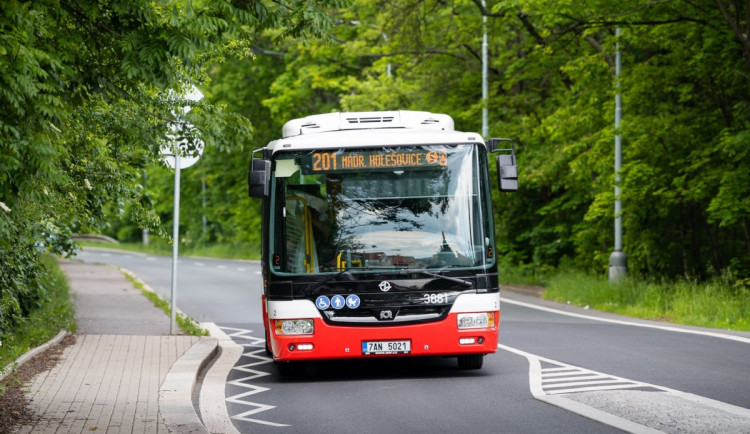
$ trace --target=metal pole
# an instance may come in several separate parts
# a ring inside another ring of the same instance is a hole
[[[202,196],[201,194],[202,200],[202,233],[205,237],[207,227],[206,206],[206,186],[205,177],[201,177],[202,191]]]
[[[143,228],[142,231],[142,243],[144,246],[148,246],[150,242],[149,228]],[[146,189],[148,181],[148,175],[147,171],[144,170],[144,190]]]
[[[622,150],[620,129],[620,123],[622,114],[621,105],[620,80],[621,64],[621,57],[619,45],[619,38],[621,33],[621,29],[617,28],[615,34],[617,39],[616,44],[616,58],[615,65],[616,87],[617,91],[615,105],[615,183],[614,188],[615,200],[614,239],[615,237],[614,249],[609,259],[609,280],[615,281],[627,274],[627,258],[624,252],[622,252],[622,212],[620,183],[621,181],[620,173],[622,162]]]
[[[485,0],[482,0],[481,4],[482,6],[482,25],[483,29],[482,50],[482,135],[484,139],[487,139],[489,134],[488,129],[488,52],[487,29],[487,17],[484,13],[486,6]]]
[[[390,60],[387,64],[386,72],[388,77],[391,77],[391,65]],[[384,33],[386,32],[381,32],[381,35],[383,39],[386,44],[388,43],[388,39],[386,34]]]
[[[178,256],[179,234],[179,214],[180,192],[180,160],[179,151],[175,143],[175,150],[174,154],[175,162],[174,199],[173,235],[172,275],[171,286],[171,301],[170,324],[170,334],[175,334],[176,324],[176,310],[177,288],[177,270]]]
[[[620,124],[622,115],[621,104],[620,82],[621,62],[621,56],[619,48],[619,40],[616,44],[617,48],[616,53],[616,85],[617,91],[616,95],[615,116],[615,211],[615,251],[622,251],[622,224],[620,192],[620,173],[622,161],[621,154],[622,149],[621,144]],[[616,37],[620,37],[620,29],[616,28]]]

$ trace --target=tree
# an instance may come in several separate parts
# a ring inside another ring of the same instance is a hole
[[[273,96],[266,101],[280,119],[333,110],[412,109],[450,113],[460,129],[479,131],[481,15],[489,17],[491,134],[517,140],[522,188],[520,194],[494,197],[500,252],[511,261],[547,266],[566,264],[604,272],[612,245],[613,192],[614,28],[623,27],[624,72],[621,85],[625,104],[623,190],[626,248],[633,272],[653,275],[706,277],[728,268],[740,273],[750,273],[748,153],[748,83],[746,43],[747,4],[715,0],[713,5],[679,0],[663,2],[550,2],[535,0],[509,2],[458,0],[450,2],[401,0],[387,3],[362,0],[340,12],[332,47],[307,43],[288,63],[287,71],[271,86]],[[385,74],[385,63],[392,65],[392,76]]]
[[[247,59],[256,35],[273,28],[279,37],[322,36],[331,24],[325,9],[339,4],[334,0],[312,0],[238,1],[210,0],[202,2],[119,0],[105,2],[43,0],[31,2],[9,0],[0,4],[0,107],[0,188],[0,338],[44,296],[38,257],[40,248],[66,254],[72,252],[71,232],[100,226],[106,204],[127,202],[134,206],[136,220],[144,226],[158,227],[158,222],[142,203],[141,173],[158,159],[158,150],[178,109],[187,103],[180,95],[188,85],[206,80],[206,67],[231,55]],[[251,135],[248,119],[204,102],[191,111],[190,121],[197,125],[208,147],[223,150],[242,146]]]

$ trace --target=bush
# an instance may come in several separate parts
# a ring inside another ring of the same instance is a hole
[[[3,319],[5,328],[0,338],[3,342],[0,348],[0,369],[12,362],[30,349],[39,345],[49,340],[62,329],[75,332],[75,323],[72,305],[70,300],[67,282],[54,257],[50,255],[38,253],[38,260],[33,267],[39,267],[39,271],[36,275],[38,284],[35,300],[30,303],[27,297],[25,305],[31,309],[22,314],[23,309],[14,310],[14,315],[4,315],[10,311],[4,311]],[[7,274],[4,267],[0,274],[5,278]],[[7,287],[3,286],[3,294],[9,294]],[[4,265],[8,256],[3,256]]]
[[[13,328],[17,326],[34,309],[39,306],[45,295],[46,290],[44,268],[40,262],[40,252],[31,244],[11,246],[4,242],[0,247],[0,258],[2,258],[2,265],[0,269],[0,340],[5,341]]]

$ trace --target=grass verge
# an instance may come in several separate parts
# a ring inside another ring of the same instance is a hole
[[[616,283],[607,281],[606,279],[575,272],[561,272],[550,277],[543,298],[552,300],[640,318],[667,321],[680,324],[713,328],[750,331],[750,288],[734,286],[729,279],[717,278],[708,282],[682,281],[672,282],[645,282],[630,278]]]
[[[163,299],[156,293],[145,288],[144,284],[138,279],[134,277],[130,274],[121,270],[128,281],[129,281],[147,298],[153,302],[155,306],[163,310],[167,317],[171,315],[170,303]],[[175,313],[175,318],[177,325],[187,334],[195,336],[207,336],[209,335],[208,331],[201,329],[195,321],[188,317],[179,313]]]
[[[46,296],[41,306],[35,310],[14,329],[9,339],[5,339],[0,346],[0,371],[31,349],[47,342],[63,329],[72,332],[76,330],[73,306],[70,299],[70,289],[66,278],[54,257],[46,255],[42,257],[42,262],[47,270],[45,286],[47,290]]]
[[[208,257],[230,259],[251,259],[256,260],[260,259],[260,252],[259,248],[248,245],[222,244],[204,246],[180,246],[179,251],[180,256],[191,256]],[[157,255],[162,255],[167,256],[172,254],[172,247],[159,239],[146,246],[141,243],[123,243],[115,244],[86,241],[79,241],[78,244],[83,247],[101,247],[126,251],[131,251]]]

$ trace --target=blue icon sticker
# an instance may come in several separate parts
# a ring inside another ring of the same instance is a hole
[[[351,309],[355,309],[359,307],[360,303],[360,298],[356,295],[351,295],[347,296],[346,301],[346,305]]]
[[[331,302],[327,296],[319,296],[316,300],[315,304],[319,310],[324,310],[328,308],[331,304]]]
[[[338,310],[339,309],[343,308],[345,304],[345,300],[343,296],[341,295],[334,295],[331,300],[331,304],[333,308]]]

